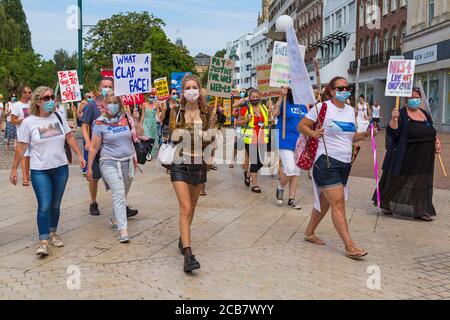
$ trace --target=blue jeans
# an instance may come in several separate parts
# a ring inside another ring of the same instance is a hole
[[[40,240],[46,240],[50,239],[50,233],[55,233],[57,229],[60,215],[60,206],[65,189],[69,174],[68,166],[66,165],[57,168],[46,170],[31,170],[31,181],[38,202],[37,219]]]

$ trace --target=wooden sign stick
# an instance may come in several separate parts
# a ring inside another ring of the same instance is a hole
[[[285,139],[286,137],[286,110],[287,98],[288,97],[284,96],[283,101],[283,115],[282,132],[282,139]]]

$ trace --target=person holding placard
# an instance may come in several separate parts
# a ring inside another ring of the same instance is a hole
[[[257,178],[258,171],[263,167],[263,164],[260,155],[261,146],[268,146],[270,130],[269,125],[269,110],[265,105],[261,103],[259,90],[255,89],[249,89],[249,105],[241,109],[239,118],[236,122],[237,125],[242,127],[242,134],[245,146],[245,149],[249,159],[250,168],[249,169],[249,175],[245,175],[245,184],[248,185],[248,177],[250,178],[251,186],[251,191],[255,193],[261,193],[262,191],[258,185]],[[247,171],[248,167],[244,169]]]
[[[280,132],[282,129],[283,108],[280,107],[285,96],[287,101],[286,106],[286,136],[284,140],[281,134],[279,137],[279,156],[282,166],[282,170],[280,170],[280,180],[276,190],[276,198],[279,205],[283,204],[284,187],[289,184],[289,194],[288,207],[292,209],[299,210],[302,208],[295,200],[296,193],[298,182],[300,175],[300,168],[296,165],[294,153],[299,136],[298,125],[308,111],[306,107],[307,106],[294,104],[292,89],[284,87],[282,90],[282,95],[278,100],[273,109],[273,115],[278,118],[277,128]]]
[[[411,97],[407,99],[407,104],[400,111],[395,108],[392,112],[392,117],[386,131],[389,140],[388,147],[383,165],[383,172],[379,187],[381,196],[380,206],[384,214],[391,214],[428,221],[432,221],[436,213],[432,200],[433,196],[433,183],[435,154],[441,154],[441,144],[437,136],[431,116],[421,106],[421,94],[419,88],[414,88]],[[377,205],[377,198],[375,193],[373,199],[375,205]]]
[[[365,139],[370,136],[370,132],[357,133],[355,113],[352,107],[346,104],[346,100],[351,96],[350,88],[346,79],[342,77],[334,77],[326,87],[326,96],[333,97],[316,108],[312,108],[301,122],[299,126],[300,132],[307,137],[319,139],[317,152],[313,169],[313,181],[315,201],[308,226],[305,231],[305,240],[318,245],[325,245],[323,241],[315,235],[315,230],[331,207],[333,223],[345,246],[345,255],[355,260],[367,255],[366,251],[356,246],[351,238],[346,217],[345,202],[348,191],[347,184],[352,165],[352,144]],[[313,126],[320,121],[320,126],[314,131]],[[326,147],[322,138],[325,137]]]
[[[208,106],[201,91],[201,86],[199,78],[193,75],[187,75],[183,78],[182,85],[182,93],[180,105],[172,107],[170,111],[170,120],[169,124],[170,140],[176,144],[176,153],[182,157],[177,156],[170,168],[171,180],[179,202],[180,210],[180,238],[178,244],[181,253],[184,257],[184,263],[183,270],[187,273],[200,268],[200,264],[192,253],[191,244],[191,226],[200,194],[203,186],[207,181],[207,164],[208,160],[204,156],[205,150],[212,141],[211,137],[206,133],[210,129],[214,129],[217,117]]]

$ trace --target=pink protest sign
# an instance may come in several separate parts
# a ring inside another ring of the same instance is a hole
[[[78,79],[77,70],[70,70],[68,71],[59,71],[58,76],[61,94],[62,103],[81,101],[81,92]]]

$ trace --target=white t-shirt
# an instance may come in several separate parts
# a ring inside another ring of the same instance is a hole
[[[346,104],[344,108],[338,108],[330,101],[326,101],[327,106],[327,110],[323,126],[325,141],[329,157],[331,157],[342,162],[350,163],[352,159],[352,148],[353,138],[356,132],[356,123],[355,114],[353,108]],[[323,143],[323,139],[319,139],[318,150],[317,149],[316,161],[322,154],[326,154]],[[313,121],[317,121],[317,117],[316,108],[313,107],[306,116],[309,119]],[[320,115],[320,112],[322,104],[318,107]]]
[[[12,102],[7,102],[5,106],[5,114],[8,113],[9,113],[6,118],[7,123],[8,122],[11,122],[11,113],[13,106],[16,103]]]
[[[372,108],[372,117],[375,118],[380,118],[380,110],[381,106],[379,106],[373,105]]]
[[[30,104],[28,103],[24,103],[20,101],[14,104],[11,109],[11,115],[13,115],[17,117],[19,119],[25,119],[29,116],[29,112]],[[15,125],[18,131],[21,125]]]
[[[47,117],[39,117],[32,115],[26,118],[22,123],[18,132],[18,142],[29,143],[30,163],[30,168],[33,170],[46,170],[60,167],[68,164],[68,160],[64,148],[66,134],[70,132],[71,130],[66,120],[62,118],[63,126],[59,121],[56,115],[52,113]]]
[[[1,101],[0,103],[0,116],[2,116],[4,111],[4,105]],[[0,119],[1,122],[3,120],[1,119]]]

